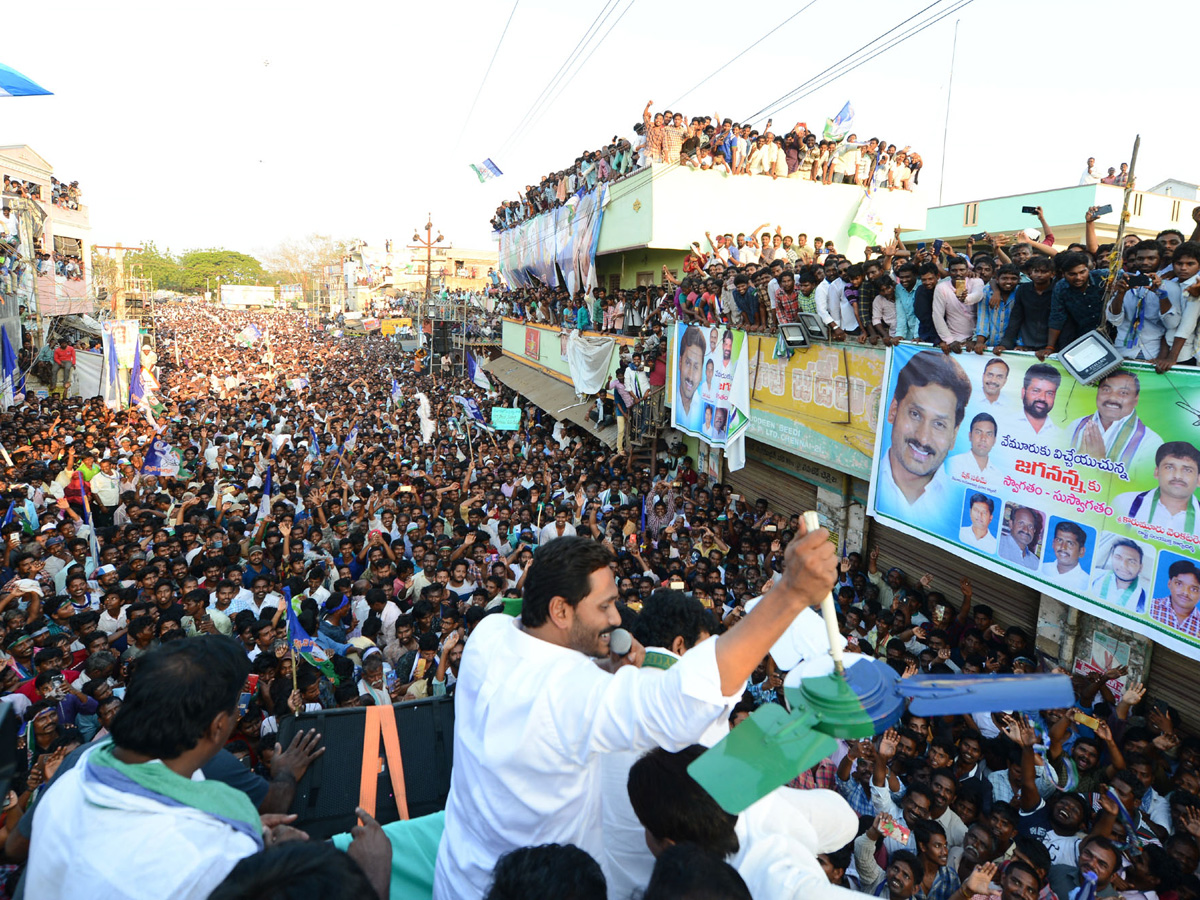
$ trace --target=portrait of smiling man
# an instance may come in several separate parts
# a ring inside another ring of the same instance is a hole
[[[1097,459],[1106,458],[1123,462],[1129,472],[1138,463],[1151,460],[1164,441],[1136,414],[1140,393],[1140,382],[1136,374],[1119,370],[1103,378],[1097,385],[1096,412],[1076,420],[1068,426],[1073,450],[1091,455]]]
[[[950,458],[947,464],[947,469],[952,478],[974,485],[994,490],[998,489],[1003,483],[1003,474],[990,459],[991,452],[995,445],[997,437],[997,423],[994,417],[985,411],[975,415],[970,421],[968,435],[970,442],[970,450]]]
[[[1150,613],[1152,619],[1193,637],[1200,637],[1200,615],[1196,615],[1196,607],[1200,600],[1200,569],[1191,560],[1177,560],[1168,567],[1168,596],[1153,600]]]
[[[889,447],[880,466],[877,487],[877,507],[887,514],[922,522],[922,526],[938,530],[961,509],[960,501],[955,497],[953,484],[943,465],[954,446],[971,394],[971,385],[965,372],[956,361],[944,354],[935,352],[918,352],[899,371],[893,396],[887,412],[887,422],[891,427]]]

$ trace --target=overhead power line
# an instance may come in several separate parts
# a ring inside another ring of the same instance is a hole
[[[460,143],[470,121],[488,77],[490,73],[514,16],[520,0],[515,0],[514,4],[499,38],[490,61],[484,73],[469,110],[463,121],[462,129],[456,143],[456,147]]]
[[[509,138],[502,144],[502,149],[511,145],[515,137],[519,133],[535,112],[544,99],[557,85],[565,72],[577,57],[580,50],[598,28],[601,23],[615,7],[618,0],[605,0],[605,3],[596,17],[556,72],[539,93],[531,106],[518,122]]]
[[[817,2],[817,0],[811,0],[808,3],[759,38],[747,47],[686,91],[670,103],[668,108],[675,108],[679,102],[750,51]]]

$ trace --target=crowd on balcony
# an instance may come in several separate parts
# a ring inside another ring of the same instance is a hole
[[[78,181],[73,181],[68,184],[51,177],[51,184],[52,203],[61,208],[79,210],[81,192]]]
[[[906,246],[897,230],[891,242],[866,248],[862,261],[853,261],[821,237],[783,235],[781,226],[760,226],[749,233],[705,235],[706,247],[696,241],[683,261],[681,278],[664,265],[660,284],[610,292],[599,286],[589,292],[527,287],[503,295],[507,313],[519,318],[583,330],[637,334],[653,322],[724,323],[750,331],[770,331],[808,311],[819,317],[832,339],[876,344],[915,341],[936,344],[948,352],[1027,349],[1046,357],[1093,328],[1107,328],[1126,358],[1153,362],[1160,371],[1196,362],[1200,327],[1200,207],[1192,214],[1197,224],[1190,237],[1171,227],[1149,241],[1128,235],[1119,250],[1120,266],[1108,304],[1102,304],[1114,245],[1098,243],[1094,224],[1099,215],[1095,206],[1085,212],[1085,240],[1059,251],[1039,206],[1040,231],[1035,241],[1026,233],[986,234],[959,247],[942,240]]]
[[[497,232],[564,204],[579,190],[591,190],[601,183],[613,182],[656,162],[718,172],[726,176],[747,175],[808,180],[828,185],[846,183],[888,190],[912,190],[918,183],[923,162],[919,153],[875,136],[860,142],[857,134],[827,135],[810,130],[804,122],[797,122],[786,134],[774,129],[771,119],[761,129],[717,115],[688,117],[677,111],[651,112],[653,101],[648,102],[631,136],[614,135],[611,141],[597,149],[583,152],[568,168],[544,175],[536,185],[527,185],[517,199],[503,201],[491,223]]]
[[[41,185],[34,182],[12,178],[7,174],[3,174],[2,194],[9,196],[16,196],[28,199],[41,200]]]

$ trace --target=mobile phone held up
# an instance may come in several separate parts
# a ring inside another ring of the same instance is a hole
[[[1111,204],[1107,204],[1096,208],[1095,213],[1097,217],[1103,216],[1113,212],[1113,207]]]
[[[1038,215],[1038,208],[1034,206],[1022,206],[1022,213],[1027,214],[1034,215],[1034,216]]]
[[[982,232],[971,235],[971,239],[974,241],[982,241],[987,240],[988,236],[987,232]]]
[[[1127,281],[1130,287],[1147,287],[1151,284],[1150,276],[1140,273],[1129,275]]]

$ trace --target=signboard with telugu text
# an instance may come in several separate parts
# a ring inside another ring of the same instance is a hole
[[[493,406],[491,410],[491,424],[497,431],[517,431],[520,426],[522,410],[518,408],[499,406]]]
[[[1200,398],[1200,372],[1179,367],[1162,376],[1147,364],[1130,363],[1090,387],[1079,384],[1054,361],[1040,362],[1030,354],[951,354],[904,344],[888,350],[869,504],[870,514],[896,528],[1194,658],[1200,658],[1200,504],[1200,436],[1198,411],[1187,398]]]

